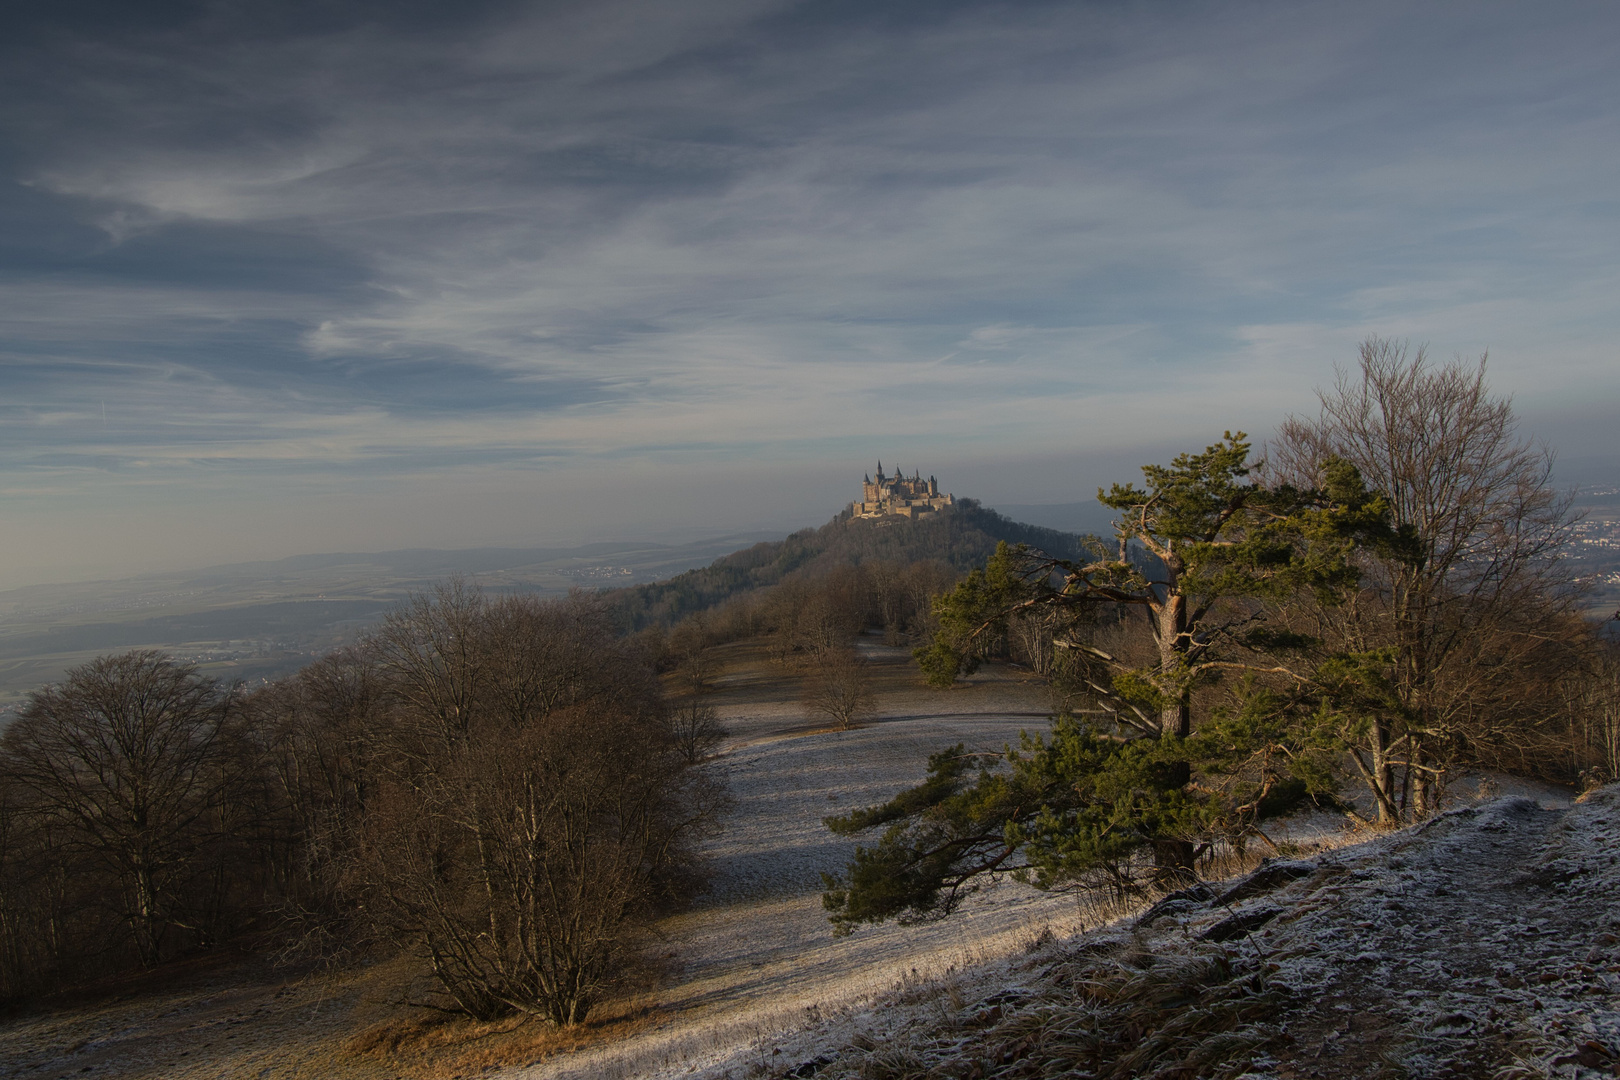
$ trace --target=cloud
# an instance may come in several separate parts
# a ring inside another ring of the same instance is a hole
[[[1620,22],[1605,5],[1191,4],[1167,8],[1035,3],[860,7],[755,0],[672,4],[489,4],[438,14],[404,5],[265,11],[223,3],[142,16],[125,8],[0,30],[6,94],[0,96],[0,481],[45,522],[115,479],[169,492],[248,485],[296,515],[305,490],[486,490],[491,521],[505,484],[540,470],[564,490],[602,493],[569,503],[581,527],[621,520],[628,480],[747,463],[821,476],[890,446],[914,462],[1053,462],[1203,443],[1226,427],[1262,428],[1309,398],[1367,332],[1429,341],[1438,353],[1493,351],[1493,378],[1540,417],[1620,390],[1614,357],[1620,81],[1611,64]],[[748,517],[755,496],[738,487],[706,511],[717,524]],[[373,507],[378,547],[416,527]],[[670,507],[638,495],[650,528]],[[1076,475],[1077,498],[1105,478]]]

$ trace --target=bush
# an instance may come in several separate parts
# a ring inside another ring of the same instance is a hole
[[[624,970],[647,919],[680,898],[691,881],[689,842],[712,821],[721,802],[717,790],[688,766],[694,757],[674,736],[644,651],[616,640],[598,602],[578,595],[559,602],[519,598],[492,603],[454,584],[417,600],[391,617],[367,647],[386,692],[385,757],[374,783],[347,888],[380,930],[421,954],[458,1010],[481,1020],[515,1011],[544,1016],[563,1026],[582,1021]]]
[[[674,746],[688,764],[698,763],[715,753],[729,733],[721,724],[713,706],[693,701],[681,704],[671,710],[667,723],[668,736]]]
[[[810,712],[831,718],[843,731],[874,713],[876,701],[865,664],[851,647],[829,650],[815,657],[808,668],[803,685],[803,703]]]

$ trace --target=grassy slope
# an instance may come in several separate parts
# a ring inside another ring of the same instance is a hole
[[[1612,850],[1620,822],[1620,785],[1564,810],[1516,796],[1462,807],[1419,826],[1305,860],[1278,863],[1200,893],[1181,893],[1144,915],[1076,937],[1037,945],[1023,958],[901,988],[871,1007],[770,1039],[774,1052],[756,1068],[741,1054],[692,1074],[701,1080],[732,1076],[834,1080],[1023,1080],[1030,1077],[1293,1080],[1394,1080],[1400,1078],[1532,1080],[1620,1073],[1620,970],[1613,902],[1620,875]]]
[[[733,735],[712,767],[723,771],[739,802],[708,851],[715,873],[712,889],[691,911],[670,918],[657,932],[671,978],[664,985],[606,1009],[587,1029],[563,1038],[538,1023],[481,1025],[443,1019],[396,1003],[430,998],[430,985],[397,963],[332,971],[284,969],[253,958],[182,964],[145,982],[135,977],[108,999],[17,1018],[0,1027],[0,1042],[12,1049],[0,1076],[59,1075],[92,1066],[97,1075],[174,1079],[240,1074],[282,1080],[315,1075],[351,1080],[403,1075],[445,1078],[549,1058],[544,1068],[592,1078],[641,1076],[648,1057],[708,1043],[717,1032],[734,1042],[758,1025],[762,1004],[774,1019],[822,1002],[832,1007],[889,987],[895,970],[939,970],[1006,937],[1025,940],[1031,920],[1046,921],[1071,903],[1021,888],[1001,889],[967,920],[919,930],[890,926],[843,941],[832,940],[820,902],[819,870],[841,868],[853,845],[820,827],[823,815],[885,799],[921,777],[927,753],[960,740],[996,749],[1023,727],[1042,727],[1047,692],[1017,671],[990,664],[955,691],[937,691],[922,684],[905,651],[867,642],[881,719],[850,732],[831,732],[798,703],[799,673],[772,661],[756,641],[721,646],[717,690],[708,695]],[[610,1042],[607,1054],[593,1057],[590,1045]]]

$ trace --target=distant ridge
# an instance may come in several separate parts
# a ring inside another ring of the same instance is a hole
[[[762,542],[724,556],[705,567],[689,570],[664,581],[610,590],[603,594],[626,630],[671,624],[738,596],[794,576],[818,577],[835,567],[873,561],[911,562],[934,559],[964,571],[982,563],[1002,540],[1010,544],[1023,543],[1057,557],[1076,558],[1082,556],[1087,535],[1017,522],[970,499],[959,499],[953,508],[912,520],[903,518],[853,519],[845,513],[818,529],[805,529],[779,541]]]
[[[0,591],[0,727],[8,704],[96,655],[136,648],[154,648],[203,665],[205,673],[230,681],[279,677],[350,641],[410,595],[428,590],[453,575],[461,575],[493,596],[520,593],[555,595],[609,581],[627,584],[663,580],[766,537],[782,536],[755,532],[676,543],[606,542],[567,547],[493,547],[455,550],[409,549],[378,552],[328,552],[88,582],[26,586]]]

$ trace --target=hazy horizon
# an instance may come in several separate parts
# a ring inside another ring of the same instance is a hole
[[[0,589],[326,552],[526,547],[786,531],[824,523],[880,458],[990,506],[1085,503],[1098,487],[1239,428],[1260,442],[1373,333],[1426,344],[1437,361],[1489,353],[1492,388],[1513,397],[1526,433],[1554,447],[1567,484],[1620,477],[1612,430],[1620,393],[1620,220],[1613,191],[1620,151],[1620,18],[1612,4],[1052,3],[842,4],[759,1],[261,5],[198,2],[69,3],[0,16]]]

